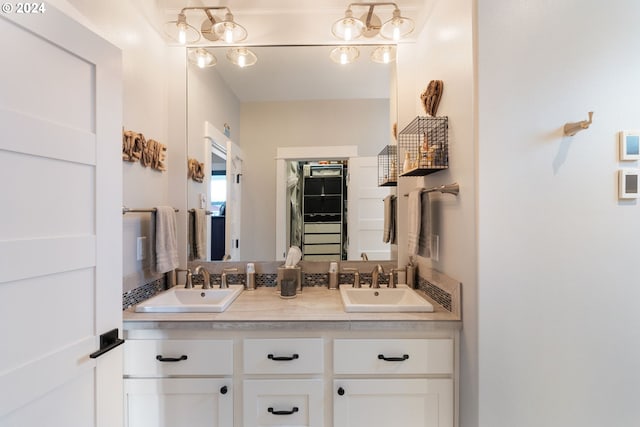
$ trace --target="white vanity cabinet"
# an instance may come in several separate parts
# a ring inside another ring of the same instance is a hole
[[[355,426],[382,427],[393,425],[408,427],[454,427],[454,359],[452,339],[335,339],[334,344],[333,427],[351,427]]]
[[[235,324],[192,323],[184,327],[176,322],[168,322],[166,328],[128,329],[125,336],[125,403],[127,427],[219,426],[234,427],[294,426],[299,427],[456,427],[457,365],[457,330],[422,322],[400,322],[379,327],[377,322],[321,322],[317,324],[301,322]],[[168,361],[160,362],[158,356]]]
[[[223,340],[139,339],[141,340],[127,340],[124,355],[124,385],[125,427],[176,427],[180,426],[201,427],[227,427],[233,425],[233,340]]]
[[[324,355],[324,340],[320,338],[273,338],[269,339],[244,339],[243,344],[243,427],[277,426],[324,427],[324,382],[322,376],[325,370]]]

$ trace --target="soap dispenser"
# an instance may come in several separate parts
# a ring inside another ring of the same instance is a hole
[[[246,289],[249,290],[255,290],[256,288],[256,280],[255,282],[256,277],[255,268],[255,264],[253,263],[247,263],[246,266]]]
[[[338,289],[338,267],[337,262],[331,262],[329,268],[329,283],[328,288],[333,290]]]

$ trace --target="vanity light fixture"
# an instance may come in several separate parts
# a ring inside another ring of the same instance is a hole
[[[254,65],[257,61],[257,57],[252,51],[245,47],[238,48],[233,48],[229,49],[226,56],[230,62],[242,68],[248,67]]]
[[[396,61],[396,47],[393,45],[383,45],[385,46],[380,46],[374,49],[371,54],[371,60],[376,63],[387,64]]]
[[[212,67],[212,66],[216,65],[217,61],[216,57],[208,50],[204,48],[193,48],[188,50],[187,58],[190,63],[202,68]]]
[[[380,34],[381,37],[394,41],[398,41],[413,31],[414,27],[413,20],[402,16],[400,10],[396,4],[392,2],[363,2],[349,4],[344,17],[333,24],[331,28],[332,34],[337,38],[348,42],[361,36],[370,38]],[[392,6],[394,10],[391,18],[382,25],[381,20],[374,12],[376,6]],[[353,18],[352,7],[368,7],[368,12],[364,14],[359,18]]]
[[[358,48],[351,46],[340,46],[333,49],[330,54],[330,57],[332,61],[338,64],[343,65],[349,64],[355,62],[358,58],[360,54]]]
[[[223,41],[227,43],[235,43],[240,42],[246,39],[248,35],[246,29],[234,21],[233,15],[228,7],[224,6],[213,6],[209,7],[185,7],[180,11],[176,20],[165,23],[165,33],[173,40],[183,45],[196,43],[203,37],[211,41]],[[206,19],[202,23],[199,31],[187,22],[187,18],[186,11],[201,11],[206,15]],[[217,17],[211,13],[218,10],[226,10],[224,18]]]

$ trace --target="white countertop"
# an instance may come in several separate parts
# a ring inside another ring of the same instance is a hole
[[[182,323],[201,323],[201,327],[225,328],[265,326],[265,322],[272,326],[276,323],[317,322],[324,324],[331,324],[335,327],[351,326],[355,323],[369,324],[373,322],[377,324],[384,323],[422,322],[450,327],[461,328],[460,314],[448,311],[420,291],[417,292],[434,305],[434,313],[348,313],[344,311],[340,295],[338,290],[330,290],[325,287],[305,287],[302,292],[292,299],[282,299],[274,287],[259,287],[255,290],[245,290],[224,313],[136,313],[133,306],[123,312],[125,329],[140,329],[170,327],[176,327]]]

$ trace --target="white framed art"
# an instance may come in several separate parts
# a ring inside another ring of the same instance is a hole
[[[620,169],[619,172],[619,199],[636,199],[639,197],[640,185],[640,169]]]
[[[620,156],[620,160],[640,160],[640,130],[626,130],[619,133]]]

